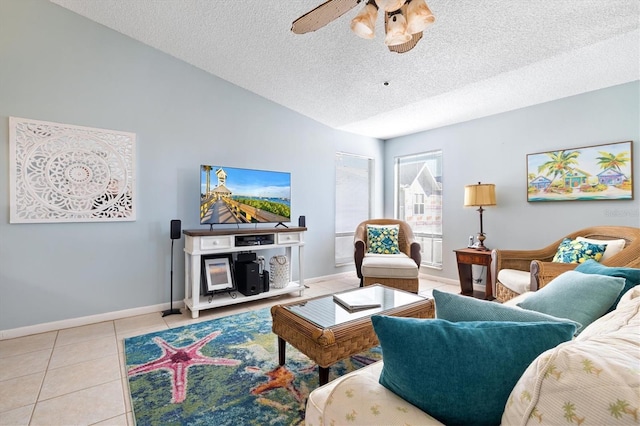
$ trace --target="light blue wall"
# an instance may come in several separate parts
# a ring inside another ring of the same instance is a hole
[[[241,167],[288,171],[292,172],[292,217],[307,216],[305,277],[310,278],[348,271],[350,267],[334,268],[334,161],[336,150],[374,157],[377,165],[377,212],[382,213],[382,141],[336,131],[46,1],[45,0],[0,1],[0,331],[25,326],[169,302],[170,255],[169,220],[182,219],[183,229],[199,229],[199,164],[210,163]],[[138,216],[135,222],[41,224],[9,224],[9,158],[8,116],[132,132],[137,134],[137,166]],[[175,247],[174,300],[181,300],[184,294],[182,240]]]
[[[487,207],[483,216],[487,247],[509,249],[542,248],[558,239],[563,235],[589,226],[604,225],[640,226],[640,185],[637,178],[640,159],[640,83],[638,81],[509,112],[390,140],[385,143],[385,215],[393,216],[393,161],[398,156],[438,149],[443,150],[443,235],[443,271],[428,270],[430,274],[451,278],[457,277],[454,249],[466,246],[469,236],[479,233],[479,215],[476,208],[463,208],[464,186],[479,182],[496,184],[497,207]],[[604,201],[542,202],[528,204],[526,194],[526,156],[531,153],[626,141],[633,141],[633,159],[635,166],[634,200]]]
[[[478,215],[474,208],[462,208],[463,186],[479,181],[496,183],[499,204],[484,213],[488,246],[508,248],[540,247],[567,232],[590,225],[605,224],[640,226],[639,189],[635,184],[635,201],[548,203],[527,204],[525,189],[526,157],[528,153],[629,140],[633,140],[636,169],[639,162],[640,83],[636,82],[566,99],[383,142],[333,130],[43,0],[0,1],[0,331],[30,325],[164,303],[168,301],[170,255],[169,220],[182,219],[184,228],[198,228],[198,166],[202,163],[291,171],[293,180],[292,216],[307,215],[305,276],[315,277],[348,271],[353,267],[334,268],[334,157],[336,151],[365,155],[376,159],[376,216],[393,216],[393,157],[435,149],[444,150],[444,270],[429,273],[456,280],[457,271],[452,250],[463,246],[478,229]],[[43,224],[9,224],[8,116],[133,132],[137,134],[138,219],[134,222]],[[179,301],[183,295],[183,261],[180,242],[175,249],[174,298]]]

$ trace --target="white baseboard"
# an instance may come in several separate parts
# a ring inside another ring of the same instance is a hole
[[[420,271],[420,273],[419,271],[420,277],[425,278],[432,281],[441,282],[445,284],[450,285],[458,286],[460,285],[459,280],[452,279],[426,274]]]
[[[353,272],[346,272],[323,276],[310,278],[305,278],[304,282],[307,284],[321,282],[336,279],[346,278],[352,276],[357,280],[357,277],[355,271]]]
[[[0,341],[35,334],[68,328],[82,326],[106,321],[110,321],[128,317],[147,314],[162,311],[170,308],[170,303],[161,304],[128,309],[100,314],[57,321],[4,330],[0,330]],[[305,284],[312,284],[318,282],[343,278],[355,275],[354,271],[341,273],[305,279]],[[459,281],[420,273],[422,277],[435,281],[441,282],[452,285],[459,285]],[[183,302],[174,302],[174,307],[179,308],[185,307]]]
[[[38,334],[56,330],[87,325],[101,322],[114,320],[157,312],[159,313],[170,308],[170,303],[160,304],[117,311],[94,315],[38,324],[34,325],[5,330],[0,330],[0,341],[34,334]],[[174,302],[174,308],[180,308],[184,307],[184,302]]]

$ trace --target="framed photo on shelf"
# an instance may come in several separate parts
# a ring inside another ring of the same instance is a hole
[[[202,294],[212,294],[220,292],[236,291],[236,287],[233,275],[232,258],[232,254],[221,254],[219,255],[204,255],[201,259],[201,269],[202,273],[201,282]]]

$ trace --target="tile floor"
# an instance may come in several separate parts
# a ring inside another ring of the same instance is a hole
[[[299,296],[295,294],[276,297],[217,309],[201,311],[199,319],[192,319],[189,311],[183,308],[183,314],[164,317],[157,313],[125,318],[18,338],[0,341],[0,425],[135,425],[130,405],[123,351],[124,338],[198,322],[296,300]],[[359,282],[355,274],[349,274],[336,279],[309,283],[304,298],[326,294],[357,287]],[[432,289],[436,287],[444,291],[459,292],[459,287],[420,278],[420,294],[430,295]]]

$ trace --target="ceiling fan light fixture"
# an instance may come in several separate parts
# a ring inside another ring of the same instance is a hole
[[[410,34],[415,34],[421,32],[435,21],[435,18],[431,11],[427,5],[425,0],[409,0],[407,7],[407,32]]]
[[[395,11],[399,9],[403,6],[406,1],[407,0],[375,0],[376,3],[379,8],[387,12],[391,12]]]
[[[393,46],[405,43],[412,39],[412,35],[407,32],[407,21],[402,13],[398,12],[399,13],[388,14],[387,18],[386,29],[385,44],[388,46]]]
[[[377,18],[378,8],[373,0],[370,0],[358,14],[351,20],[351,30],[360,37],[367,39],[372,39],[375,35],[375,23]]]
[[[426,4],[425,0],[325,0],[323,3],[293,21],[291,31],[296,34],[305,34],[316,30],[339,18],[360,4],[365,5],[350,23],[351,30],[361,38],[370,39],[375,38],[375,23],[381,11],[384,19],[383,27],[385,34],[384,41],[389,51],[397,53],[406,53],[414,48],[423,36],[422,28],[434,22],[435,18]]]

